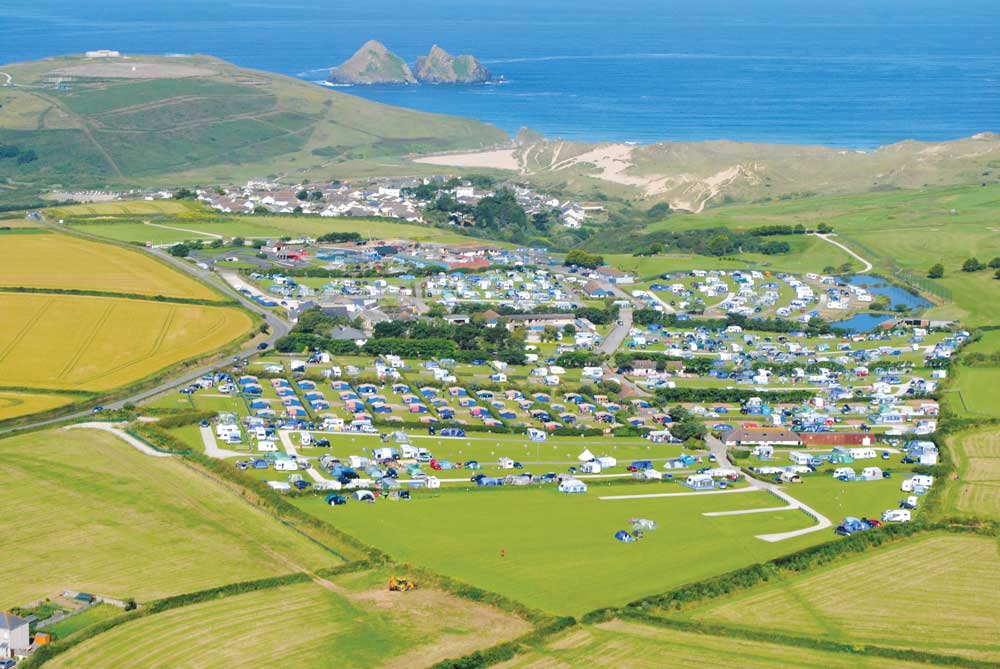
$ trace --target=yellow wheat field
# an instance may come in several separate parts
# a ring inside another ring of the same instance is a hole
[[[811,575],[786,580],[743,596],[713,604],[695,612],[693,617],[713,622],[769,629],[848,642],[903,647],[993,661],[1000,660],[1000,608],[997,604],[997,594],[1000,590],[1000,556],[995,538],[955,535],[938,535],[877,551]]]
[[[4,327],[0,329],[0,386],[101,391],[128,384],[179,362],[221,347],[248,330],[252,323],[250,318],[238,309],[110,298],[34,294],[0,293],[0,311],[4,316]]]
[[[6,420],[54,409],[72,402],[76,399],[72,396],[48,394],[24,393],[0,391],[0,421]]]
[[[172,268],[146,256],[140,251],[90,241],[62,234],[5,234],[0,249],[0,286],[89,290],[202,299],[222,299],[219,295],[206,286]]]

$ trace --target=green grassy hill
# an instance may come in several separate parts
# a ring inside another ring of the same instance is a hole
[[[485,147],[508,140],[502,130],[476,121],[394,108],[322,88],[289,77],[244,69],[211,57],[138,57],[122,59],[53,58],[35,62],[0,66],[13,82],[0,88],[0,149],[0,196],[0,200],[59,187],[69,188],[188,183],[240,179],[253,176],[287,175],[323,177],[370,173],[410,154]]]

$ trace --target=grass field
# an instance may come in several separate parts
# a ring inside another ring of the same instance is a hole
[[[1000,520],[1000,428],[995,427],[991,429],[955,435],[949,439],[948,445],[958,467],[959,481],[948,489],[948,504],[951,510],[965,514],[972,514]]]
[[[619,620],[572,629],[510,661],[497,665],[500,669],[569,669],[575,667],[593,667],[597,669],[658,669],[662,667],[689,669],[722,668],[727,669],[794,669],[806,668],[815,669],[916,669],[930,665],[890,659],[869,658],[852,655],[783,646],[771,643],[693,633]]]
[[[11,234],[3,237],[3,261],[0,265],[0,286],[88,290],[203,299],[222,299],[219,295],[208,287],[163,264],[139,252],[117,246],[89,241],[62,234],[31,235]]]
[[[339,558],[274,520],[178,460],[145,456],[110,434],[91,430],[37,432],[0,441],[5,506],[17,510],[18,521],[4,524],[5,578],[0,594],[0,610],[29,602],[71,589],[118,597],[132,596],[142,601],[228,583],[338,564]]]
[[[105,390],[144,378],[168,366],[221,347],[249,329],[252,324],[251,318],[239,309],[97,297],[35,294],[0,293],[0,310],[5,316],[5,327],[0,333],[0,386],[69,389]]]
[[[141,201],[76,206],[50,210],[50,218],[63,220],[80,231],[118,241],[164,244],[187,240],[208,241],[215,235],[226,237],[262,238],[310,236],[317,237],[330,232],[358,232],[367,238],[400,239],[451,244],[476,243],[476,239],[458,234],[452,230],[418,224],[398,222],[384,218],[324,218],[316,216],[277,216],[221,215],[193,203],[181,208],[166,208],[162,213],[150,214],[141,213],[145,205],[160,204]],[[88,214],[92,208],[108,206],[108,213]],[[118,208],[117,213],[111,205]]]
[[[991,417],[1000,417],[1000,368],[973,368],[961,366],[955,366],[954,371],[955,378],[951,386],[951,392],[948,397],[949,406],[958,413],[968,416]],[[955,397],[956,391],[961,395],[960,399]]]
[[[47,411],[72,403],[76,399],[72,396],[44,393],[28,393],[8,391],[0,391],[0,421],[7,420],[26,415]],[[1,377],[0,383],[6,383]]]
[[[83,612],[65,619],[46,628],[45,631],[52,633],[58,639],[64,639],[79,631],[99,622],[124,614],[123,610],[115,606],[104,604],[98,604]]]
[[[1000,589],[1000,561],[996,538],[949,535],[935,535],[869,554],[801,576],[783,579],[772,585],[696,609],[690,614],[696,619],[847,642],[902,647],[993,661],[1000,660],[1000,613],[996,606],[996,594]]]
[[[310,583],[250,593],[176,609],[129,623],[81,644],[47,665],[52,667],[97,666],[187,667],[198,668],[246,666],[344,667],[349,668],[428,666],[441,659],[460,656],[527,632],[530,625],[505,613],[427,588],[405,593],[387,593],[384,574],[360,574],[362,580],[344,584],[340,578],[329,589]]]
[[[408,503],[352,504],[331,509],[317,496],[296,501],[309,512],[407,562],[423,565],[550,612],[576,614],[602,606],[623,604],[640,597],[766,559],[830,537],[817,534],[772,544],[754,538],[755,534],[793,530],[810,525],[812,521],[798,511],[715,517],[702,516],[702,512],[782,506],[774,497],[759,492],[627,500],[601,501],[598,496],[688,491],[677,484],[593,486],[585,495],[564,495],[552,489],[508,489],[450,493],[420,492]],[[626,528],[631,517],[645,517],[657,521],[661,527],[636,544],[623,544],[612,538],[615,531]]]

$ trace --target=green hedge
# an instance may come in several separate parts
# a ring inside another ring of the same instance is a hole
[[[190,298],[122,292],[72,289],[29,287],[0,287],[0,292],[38,294],[51,294],[118,298],[149,301],[208,306],[240,306],[236,300],[214,300],[198,298]]]
[[[551,636],[576,625],[576,620],[570,616],[552,619],[531,632],[516,639],[496,645],[490,648],[474,652],[461,658],[445,660],[432,665],[431,669],[476,669],[492,666],[511,659],[531,646],[539,643]]]

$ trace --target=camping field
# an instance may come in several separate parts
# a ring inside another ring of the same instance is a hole
[[[959,481],[948,487],[948,503],[951,509],[959,513],[977,515],[1000,520],[1000,428],[995,427],[991,429],[954,435],[947,442],[958,467]]]
[[[82,290],[215,300],[221,299],[220,295],[207,286],[148,256],[139,251],[82,239],[67,234],[8,234],[3,237],[4,260],[0,265],[0,287],[20,287]]]
[[[70,589],[117,597],[134,597],[140,601],[240,581],[341,564],[340,558],[293,531],[177,459],[149,457],[110,434],[90,429],[36,432],[2,440],[0,446],[6,509],[17,509],[17,519],[4,525],[5,578],[0,594],[0,609],[21,605]]]
[[[698,620],[765,630],[782,630],[787,633],[848,643],[901,647],[990,661],[1000,661],[1000,640],[995,633],[1000,626],[1000,614],[996,607],[996,594],[1000,589],[1000,561],[996,538],[946,534],[927,536],[815,570],[805,575],[780,579],[777,583],[707,604],[686,614]]]
[[[326,506],[319,496],[295,501],[305,510],[405,562],[425,566],[546,611],[562,614],[578,614],[603,606],[616,605],[763,560],[833,537],[825,531],[771,544],[755,538],[756,534],[797,530],[813,523],[799,510],[711,517],[703,512],[775,507],[784,505],[766,493],[756,491],[659,498],[600,500],[600,496],[690,492],[679,484],[653,483],[645,485],[621,484],[594,486],[584,495],[566,495],[551,489],[482,489],[471,492],[421,491],[410,502]],[[623,544],[612,537],[634,517],[650,518],[661,526],[638,543]]]
[[[508,662],[497,665],[503,669],[567,669],[574,667],[656,669],[667,666],[683,669],[700,669],[707,668],[742,669],[749,666],[758,669],[798,669],[804,667],[815,669],[918,669],[926,664],[821,651],[798,647],[794,648],[766,642],[693,633],[621,620],[613,620],[595,625],[574,628],[553,638]]]
[[[0,386],[63,389],[107,390],[144,378],[165,367],[219,348],[250,329],[251,318],[239,309],[111,298],[37,294],[0,293],[0,310],[6,317],[5,327],[0,333]]]
[[[529,632],[529,624],[509,614],[425,587],[404,594],[387,592],[385,573],[364,573],[335,578],[333,583],[307,583],[243,594],[175,609],[130,622],[87,641],[45,665],[50,667],[99,666],[185,667],[284,666],[335,666],[349,668],[429,666],[439,660],[462,655]]]

